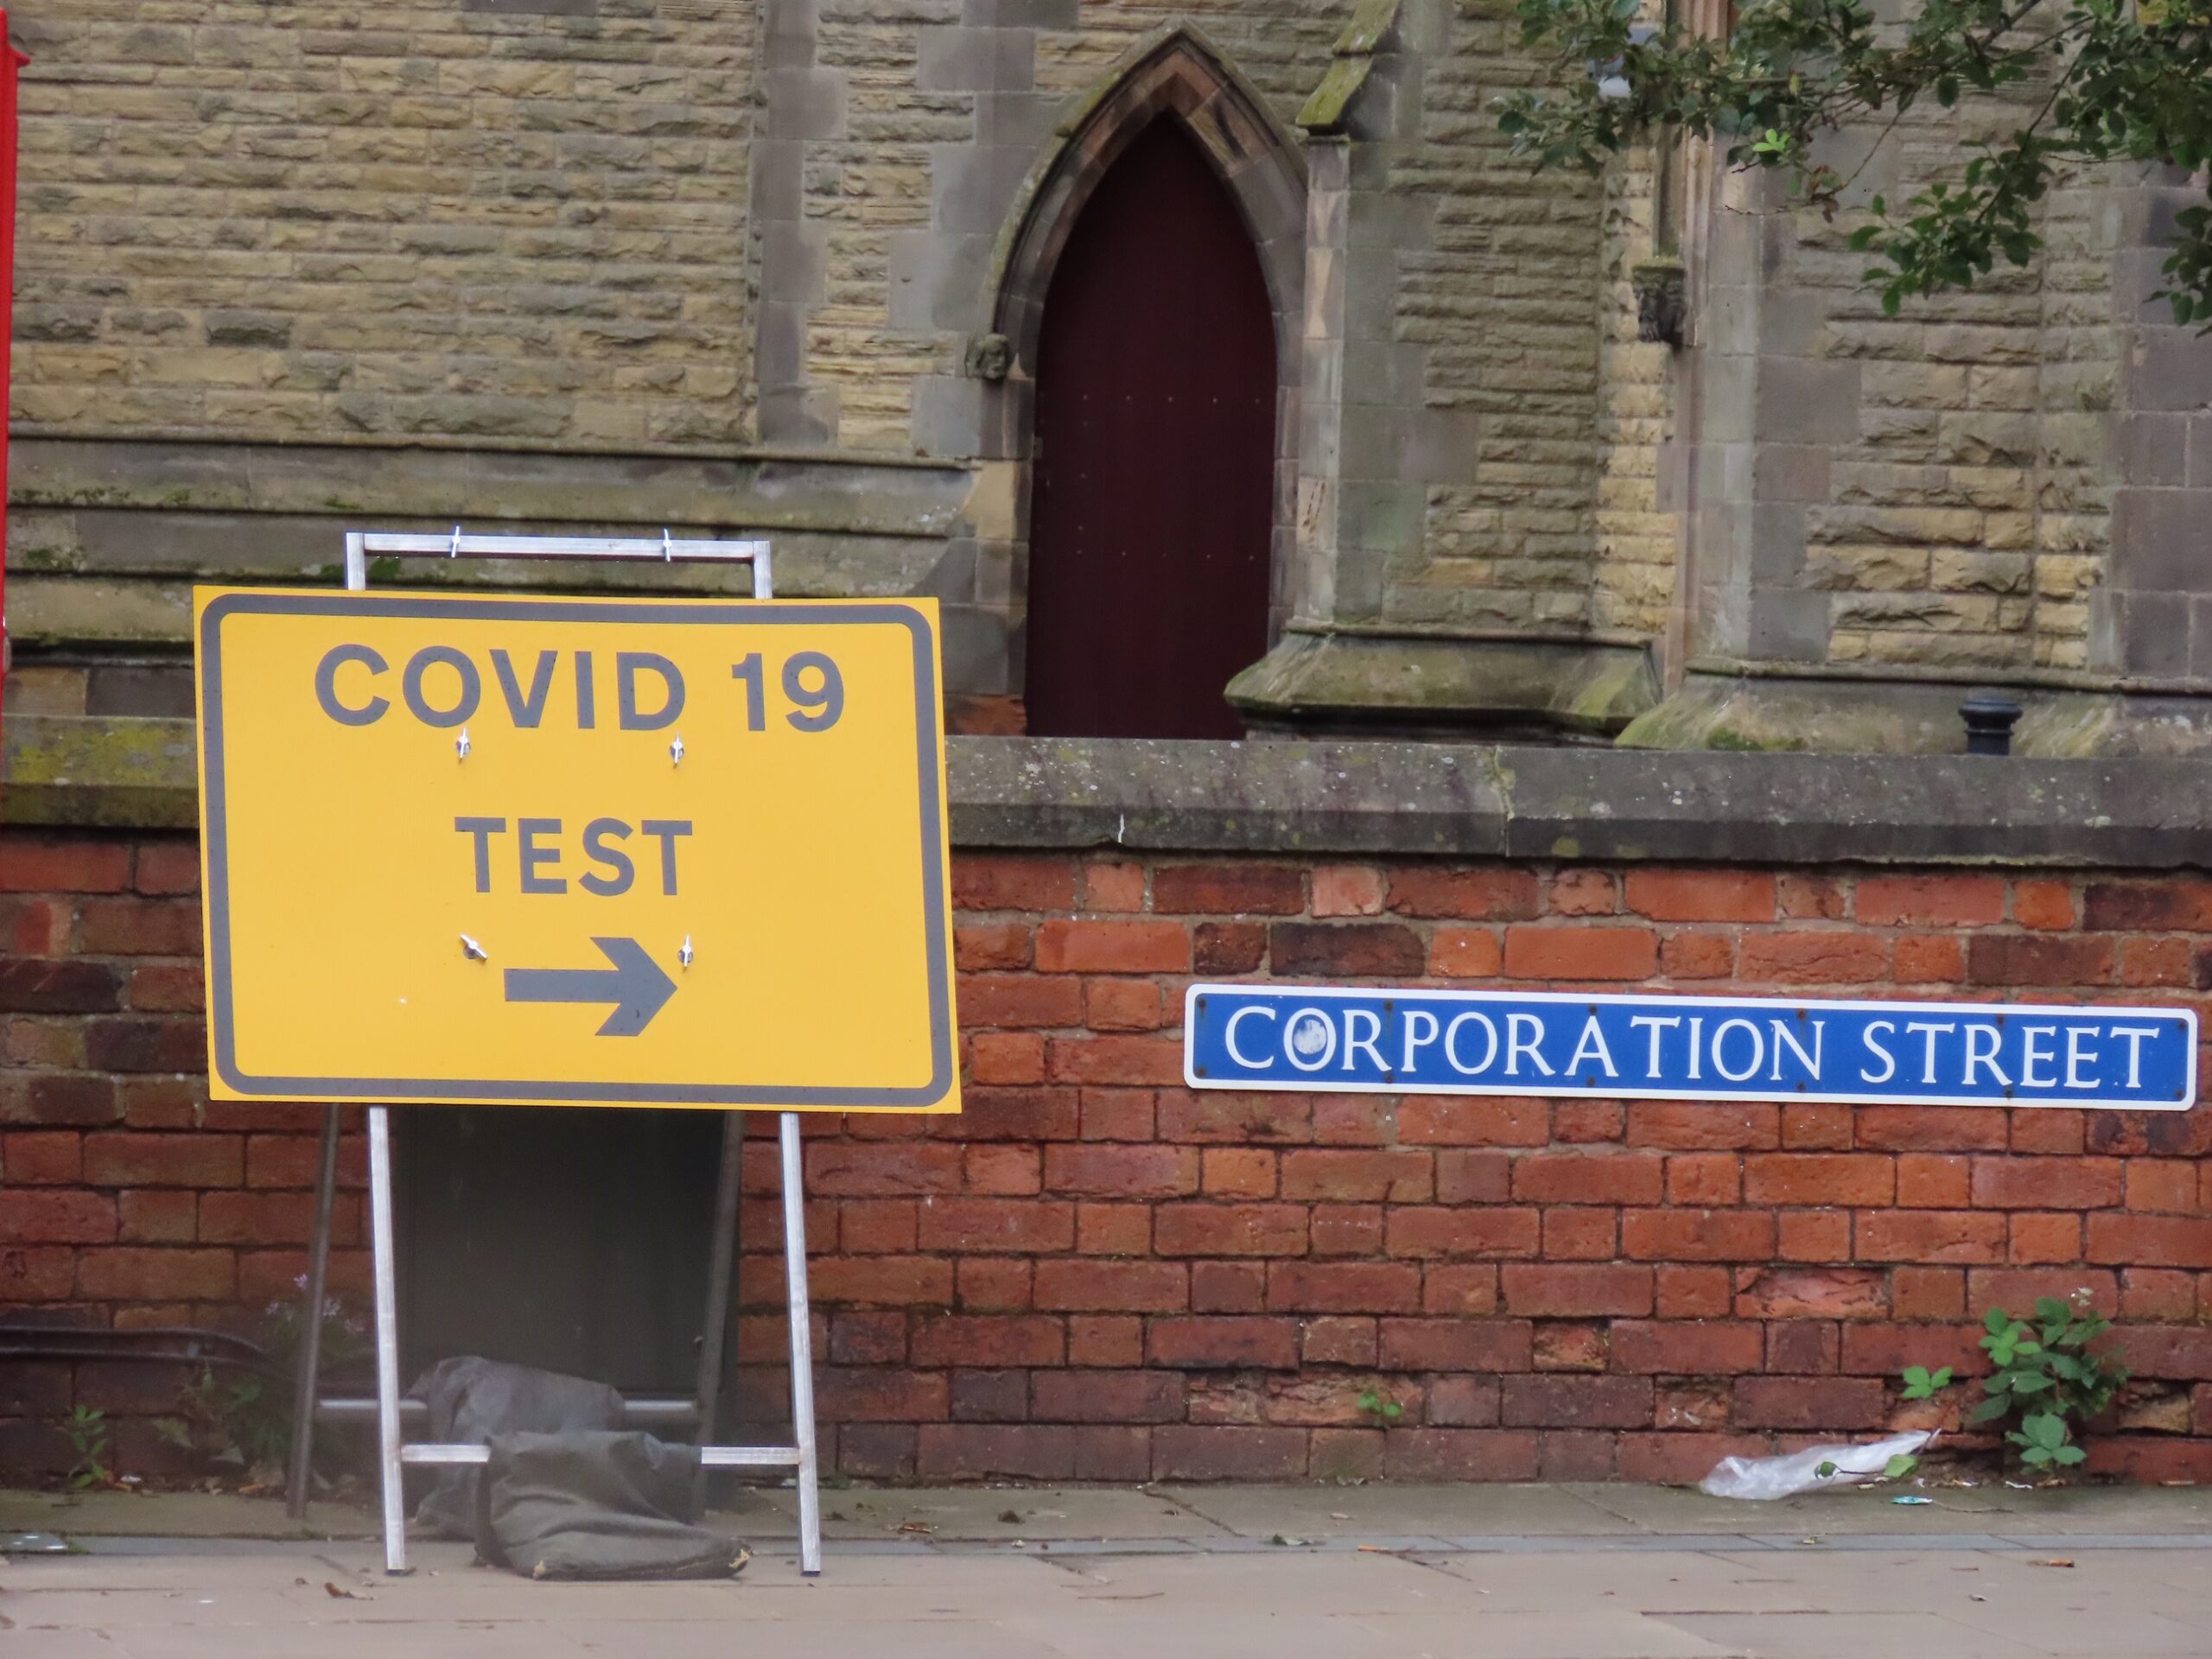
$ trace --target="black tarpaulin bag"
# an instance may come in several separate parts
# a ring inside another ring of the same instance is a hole
[[[409,1392],[427,1405],[431,1440],[444,1443],[484,1444],[495,1433],[613,1429],[621,1427],[624,1403],[615,1389],[601,1382],[473,1356],[444,1359],[424,1372]],[[479,1481],[475,1466],[443,1466],[414,1515],[414,1525],[434,1535],[458,1539],[474,1537]]]
[[[639,1580],[728,1577],[743,1567],[750,1554],[741,1541],[698,1525],[698,1450],[633,1430],[498,1433],[487,1439],[488,1458],[478,1485],[475,1537],[480,1559],[539,1580]]]

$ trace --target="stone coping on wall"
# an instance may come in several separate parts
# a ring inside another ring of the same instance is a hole
[[[1222,742],[955,737],[947,741],[952,837],[964,848],[1103,848],[1249,854],[1336,853],[1684,861],[1970,863],[2163,868],[2212,864],[2212,761],[1835,755],[1637,751],[1390,742]],[[0,728],[0,823],[19,826],[191,829],[196,823],[194,740],[190,721],[114,717],[10,715]]]

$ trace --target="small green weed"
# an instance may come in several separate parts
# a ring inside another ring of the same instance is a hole
[[[111,1430],[105,1411],[79,1404],[60,1425],[76,1456],[64,1479],[69,1491],[79,1491],[113,1483],[113,1472],[108,1464],[111,1438]]]
[[[1402,1417],[1404,1409],[1402,1404],[1384,1395],[1376,1389],[1370,1388],[1362,1392],[1356,1401],[1357,1408],[1370,1416],[1379,1427],[1393,1426]]]
[[[2094,1311],[2085,1291],[2065,1301],[2050,1296],[2037,1300],[2032,1320],[2016,1319],[2000,1307],[1989,1310],[1978,1345],[1988,1355],[1993,1370],[1982,1383],[1984,1396],[1967,1414],[1967,1421],[1976,1425],[2015,1420],[2004,1434],[2024,1465],[2037,1469],[2065,1468],[2082,1464],[2088,1454],[2075,1441],[2078,1433],[2109,1406],[2129,1374],[2119,1361],[2090,1352],[2088,1345],[2111,1328],[2110,1321]],[[1911,1366],[1902,1373],[1904,1399],[1930,1399],[1952,1383],[1953,1369]]]

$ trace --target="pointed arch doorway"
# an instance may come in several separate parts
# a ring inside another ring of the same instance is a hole
[[[1025,690],[1028,730],[1041,736],[1236,737],[1243,731],[1222,689],[1268,649],[1278,415],[1276,321],[1260,257],[1235,199],[1183,121],[1163,112],[1127,143],[1082,206],[1046,288],[1036,348]]]

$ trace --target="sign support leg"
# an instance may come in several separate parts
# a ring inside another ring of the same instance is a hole
[[[385,1571],[393,1575],[408,1573],[402,1459],[389,1110],[376,1104],[368,1109],[377,1383],[377,1411]]]
[[[742,1114],[727,1113],[723,1115],[723,1133],[710,1248],[708,1298],[703,1317],[696,1389],[696,1441],[704,1446],[716,1441],[724,1357],[737,1253],[745,1119]],[[697,1494],[702,1505],[706,1491],[706,1467],[702,1463],[697,1478]]]
[[[333,1221],[340,1110],[335,1103],[325,1106],[320,1149],[319,1172],[303,1303],[287,1489],[287,1516],[293,1520],[303,1519],[309,1497],[315,1413],[318,1402],[321,1330],[327,1285],[327,1272]]]
[[[791,1370],[791,1400],[795,1437],[802,1574],[813,1577],[822,1571],[820,1498],[813,1390],[800,1127],[797,1113],[779,1116]]]

